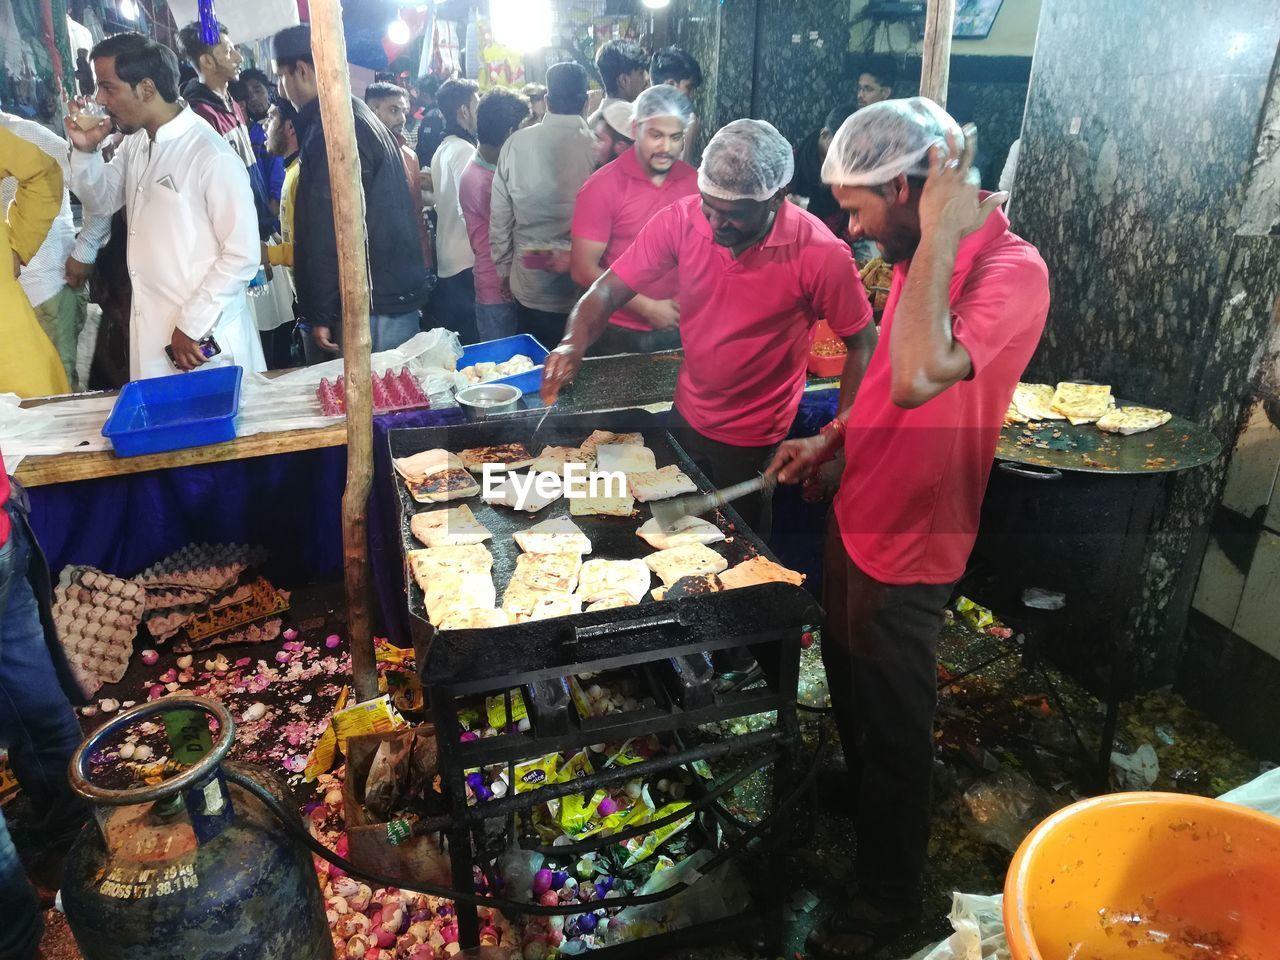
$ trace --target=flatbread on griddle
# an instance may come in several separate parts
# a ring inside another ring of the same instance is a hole
[[[621,593],[628,595],[637,603],[642,600],[649,590],[652,577],[651,571],[642,559],[619,560],[591,559],[582,564],[575,593],[585,602],[590,603],[611,595]]]
[[[522,507],[524,512],[536,513],[557,500],[563,495],[563,483],[557,475],[548,473],[539,475],[538,480],[530,486]],[[482,495],[482,500],[487,503],[519,509],[519,499],[514,480],[511,475],[503,476],[492,495]],[[544,483],[554,491],[553,496],[538,492],[538,486]],[[525,482],[526,475],[520,474],[521,483]]]
[[[477,520],[467,503],[458,506],[416,514],[411,518],[410,527],[412,534],[427,547],[474,544],[490,539],[490,531]]]
[[[459,456],[464,466],[469,470],[476,473],[482,473],[487,464],[509,470],[519,469],[529,466],[535,459],[523,443],[514,442],[466,449]]]
[[[525,530],[515,532],[512,537],[523,552],[530,553],[566,553],[589,554],[592,548],[591,541],[569,517],[557,517],[542,521]]]
[[[581,445],[580,450],[594,460],[597,456],[599,446],[613,444],[631,444],[644,446],[643,434],[637,432],[617,434],[602,430],[595,430]]]
[[[689,597],[700,596],[723,591],[726,588],[717,574],[711,573],[707,574],[680,577],[670,587],[665,589],[663,599],[669,599],[674,600]]]
[[[501,609],[454,609],[445,614],[436,626],[440,630],[485,629],[510,625],[512,621],[508,613]]]
[[[1170,412],[1153,408],[1134,406],[1116,408],[1105,413],[1097,422],[1098,430],[1128,436],[1158,428],[1168,422],[1173,417]]]
[[[633,497],[640,502],[650,502],[697,491],[697,485],[685,474],[681,471],[678,465],[673,464],[653,471],[628,474],[628,487]]]
[[[771,582],[780,582],[798,585],[802,584],[805,579],[804,575],[782,566],[763,556],[757,556],[736,565],[718,575],[724,589],[733,589]]]
[[[595,469],[599,472],[641,473],[654,471],[656,467],[655,453],[647,446],[632,444],[611,443],[601,445],[597,448]]]
[[[581,556],[575,553],[537,554],[523,553],[517,557],[517,565],[509,586],[522,586],[538,590],[572,593],[577,586],[579,573],[583,564]]]
[[[415,482],[433,474],[444,472],[451,469],[463,469],[463,463],[458,456],[444,449],[437,448],[419,452],[408,457],[397,458],[393,459],[393,467],[402,478],[409,482]]]
[[[602,596],[584,607],[584,612],[593,612],[621,608],[635,605],[639,602],[627,593],[614,593]]]
[[[634,511],[634,500],[629,494],[621,497],[597,496],[568,497],[570,512],[571,516],[590,516],[597,515],[606,516],[629,517]]]
[[[411,481],[405,481],[413,499],[420,503],[434,503],[467,498],[479,493],[481,489],[480,485],[469,471],[459,467],[436,473]]]
[[[1108,411],[1113,403],[1110,386],[1069,382],[1063,382],[1058,384],[1051,403],[1052,409],[1077,425],[1096,421]]]
[[[668,588],[682,577],[713,573],[717,574],[727,569],[728,563],[724,557],[702,544],[694,544],[660,551],[645,558],[645,562],[662,580]]]
[[[489,573],[463,572],[452,570],[441,570],[419,578],[419,585],[422,589],[428,619],[434,624],[441,624],[469,610],[494,609],[496,602],[496,591],[492,578]],[[415,576],[420,571],[415,569]]]
[[[671,531],[663,531],[654,517],[642,523],[636,533],[652,547],[658,550],[665,550],[675,547],[696,544],[708,544],[725,540],[725,534],[713,523],[697,516],[685,516],[676,521]]]
[[[578,447],[558,446],[545,446],[530,467],[533,472],[545,472],[563,475],[567,463],[581,463],[589,467],[592,460],[592,455],[586,453]]]
[[[1032,384],[1019,382],[1015,388],[1012,402],[1020,414],[1028,421],[1060,420],[1066,418],[1051,408],[1055,390],[1050,384]]]

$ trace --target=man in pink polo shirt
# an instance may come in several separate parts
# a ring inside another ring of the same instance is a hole
[[[630,126],[635,145],[592,175],[577,194],[572,230],[571,270],[574,281],[584,288],[590,287],[631,245],[640,231],[658,212],[681,198],[697,194],[697,170],[679,158],[683,149],[685,132],[693,110],[687,98],[673,87],[664,85],[648,88],[634,102]],[[646,295],[638,293],[626,307],[610,316],[607,330],[590,348],[593,355],[660,351],[680,347],[677,273],[674,269],[650,286]]]
[[[876,342],[870,306],[847,247],[818,220],[783,198],[793,171],[791,146],[771,124],[755,120],[737,120],[721,129],[707,146],[698,175],[699,194],[683,198],[661,210],[575,306],[564,338],[546,361],[542,386],[543,401],[551,404],[578,369],[587,350],[604,332],[609,318],[641,292],[648,293],[673,270],[677,273],[681,336],[685,354],[676,389],[670,426],[680,443],[717,488],[757,476],[769,463],[777,444],[788,434],[803,392],[812,326],[824,318],[849,349],[842,380],[841,410],[848,406]],[[771,521],[771,498],[758,495],[735,504],[747,524],[767,538]]]
[[[1017,382],[1038,345],[1049,306],[1047,270],[1035,248],[1012,233],[1000,206],[1007,194],[981,195],[970,170],[977,138],[926,98],[873,103],[848,118],[831,143],[822,174],[850,219],[851,236],[875,241],[895,272],[881,327],[881,345],[871,360],[852,407],[812,438],[784,443],[771,467],[785,483],[803,480],[821,463],[844,454],[845,466],[829,529],[825,558],[823,655],[835,714],[849,767],[857,837],[854,898],[836,919],[810,937],[810,949],[821,957],[867,956],[918,917],[930,828],[929,805],[937,676],[936,641],[955,582],[962,576],[978,529],[980,509],[1004,416]]]

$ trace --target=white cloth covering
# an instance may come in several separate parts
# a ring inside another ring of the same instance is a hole
[[[222,352],[209,363],[241,365],[248,371],[265,370],[264,356],[245,290],[259,269],[261,256],[254,201],[245,164],[212,127],[184,106],[176,117],[158,129],[153,143],[145,130],[127,136],[108,165],[99,152],[71,151],[72,186],[89,215],[109,214],[124,205],[128,222],[128,265],[133,287],[130,333],[130,375],[133,380],[176,373],[164,351],[175,327],[196,341],[213,334]]]

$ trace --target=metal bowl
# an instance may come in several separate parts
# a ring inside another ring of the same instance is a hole
[[[506,384],[493,383],[472,385],[457,391],[456,399],[468,421],[480,421],[496,415],[517,411],[523,392],[516,387]]]

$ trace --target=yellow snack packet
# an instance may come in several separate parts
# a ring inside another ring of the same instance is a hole
[[[581,719],[588,719],[592,717],[590,701],[576,677],[570,675],[568,682],[571,698]]]
[[[331,718],[330,722],[309,755],[307,765],[304,771],[305,782],[311,782],[318,776],[331,770],[335,764],[338,745],[337,735]],[[350,687],[344,685],[337,699],[334,710],[335,714],[344,709],[350,696]]]
[[[347,741],[350,737],[387,732],[409,726],[392,704],[388,696],[384,695],[373,699],[335,710],[332,719],[332,726],[337,738],[338,749],[345,754]]]
[[[556,778],[556,782],[567,782],[574,779],[579,779],[590,775],[595,772],[586,751],[583,750],[573,756],[561,766]]]
[[[622,843],[629,852],[629,857],[623,865],[624,869],[642,861],[651,856],[666,839],[687,827],[693,821],[693,813],[659,827],[650,833],[628,839]],[[662,819],[688,807],[689,801],[679,801],[665,805],[654,812],[652,819]]]
[[[515,791],[520,793],[535,789],[543,784],[555,781],[559,759],[559,754],[550,754],[544,757],[523,761],[514,765]]]
[[[508,723],[515,724],[527,718],[528,714],[521,692],[519,688],[514,688],[510,691],[511,697],[511,703],[512,717],[508,722],[504,695],[498,694],[486,698],[486,714],[490,726],[500,731],[505,730]]]

